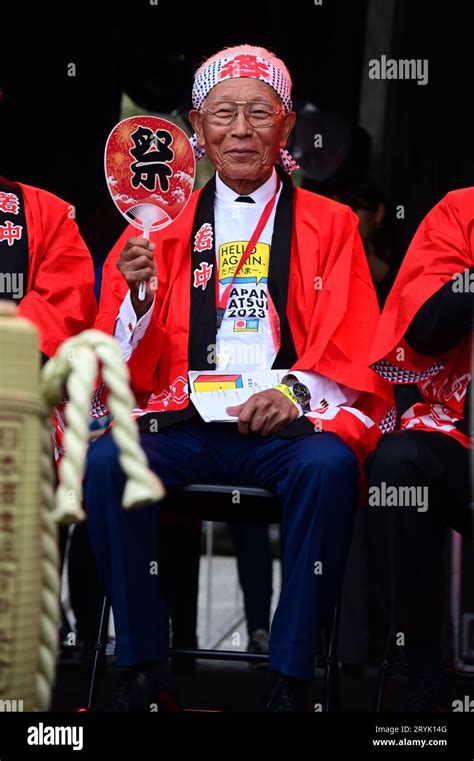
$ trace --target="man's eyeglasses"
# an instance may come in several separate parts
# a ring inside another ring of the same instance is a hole
[[[233,123],[237,116],[239,107],[244,106],[244,114],[248,122],[256,129],[273,126],[282,110],[281,108],[275,109],[270,104],[266,104],[258,101],[235,101],[233,102],[219,102],[214,109],[204,108],[202,110],[206,115],[209,124],[216,126],[228,126]]]

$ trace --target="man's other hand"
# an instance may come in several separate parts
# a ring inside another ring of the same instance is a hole
[[[299,408],[278,389],[268,389],[251,396],[244,404],[228,407],[226,410],[229,415],[238,416],[238,429],[241,434],[256,433],[265,436],[274,434],[299,417]]]

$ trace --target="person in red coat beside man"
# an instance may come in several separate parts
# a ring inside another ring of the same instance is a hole
[[[449,690],[442,666],[441,639],[444,587],[443,548],[449,526],[471,539],[473,535],[473,517],[467,505],[472,501],[469,463],[474,442],[470,401],[474,279],[474,187],[450,192],[427,215],[413,238],[386,304],[377,329],[372,350],[373,369],[394,384],[411,384],[415,395],[412,405],[401,414],[400,430],[382,438],[367,462],[369,485],[369,524],[374,572],[380,576],[385,568],[386,581],[394,585],[398,605],[395,622],[405,638],[405,654],[408,666],[409,694],[405,707],[407,711],[425,712],[449,709]],[[387,558],[393,554],[393,562],[387,566]]]
[[[97,308],[94,296],[94,271],[91,256],[80,234],[73,216],[73,208],[64,201],[47,191],[0,177],[0,298],[12,300],[18,307],[18,314],[30,320],[39,330],[39,347],[44,359],[53,356],[62,341],[93,325]]]
[[[94,293],[94,271],[92,259],[75,223],[73,207],[48,191],[0,177],[0,299],[8,300],[17,305],[17,316],[30,320],[38,331],[38,345],[42,364],[52,357],[64,341],[93,325],[97,309]],[[73,548],[78,547],[78,541],[82,536],[80,570],[81,582],[77,583],[77,574],[70,575],[71,586],[78,587],[87,573],[94,579],[94,566],[87,543],[85,528],[76,527],[73,537]],[[56,462],[62,453],[62,436],[64,428],[64,402],[55,407],[52,419],[52,432]],[[60,539],[61,553],[63,556],[68,532],[61,530]],[[84,628],[84,621],[92,617],[88,615],[80,616],[76,609],[78,629]],[[89,606],[92,598],[89,590]],[[79,631],[79,637],[85,636]]]

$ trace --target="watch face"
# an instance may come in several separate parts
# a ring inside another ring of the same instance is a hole
[[[303,402],[307,401],[309,397],[309,393],[308,389],[304,384],[300,383],[295,383],[292,387],[292,391],[298,400]]]

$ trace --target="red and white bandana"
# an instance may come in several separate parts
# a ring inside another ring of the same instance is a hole
[[[212,62],[195,77],[192,92],[193,107],[198,110],[202,109],[205,99],[214,86],[224,80],[232,78],[254,78],[265,82],[272,87],[281,99],[286,113],[292,111],[291,88],[291,82],[285,72],[266,59],[259,56],[244,54],[240,54],[229,56],[224,53],[222,58]],[[286,149],[280,149],[280,165],[289,173],[300,167]],[[205,148],[199,145],[195,134],[193,134],[191,141],[197,161],[205,154]]]

